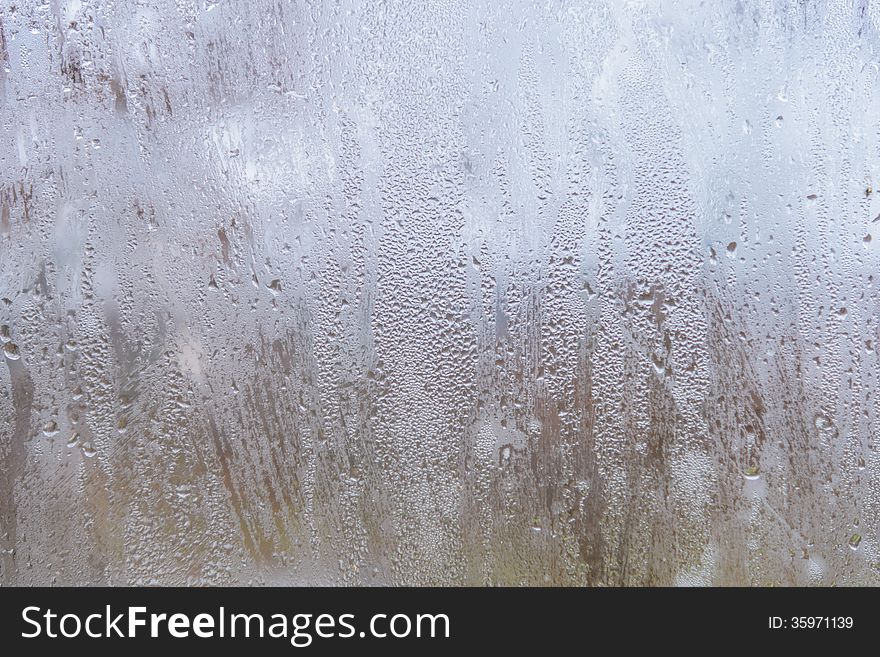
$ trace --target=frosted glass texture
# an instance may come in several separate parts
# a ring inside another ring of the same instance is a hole
[[[308,2],[277,0],[0,0],[0,517],[0,581],[5,584],[352,584],[661,585],[880,584],[880,365],[877,355],[880,253],[880,2],[856,1]]]

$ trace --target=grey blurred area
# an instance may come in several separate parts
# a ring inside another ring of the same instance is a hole
[[[880,2],[799,0],[466,2],[242,0],[0,0],[0,583],[7,585],[880,585],[880,361]]]

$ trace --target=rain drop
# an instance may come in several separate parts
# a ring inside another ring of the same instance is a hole
[[[17,345],[11,342],[7,342],[3,347],[4,354],[7,359],[11,361],[16,361],[20,359],[20,353]]]

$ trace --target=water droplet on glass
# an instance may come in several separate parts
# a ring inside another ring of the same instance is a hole
[[[11,342],[7,342],[3,347],[4,355],[8,360],[15,361],[20,359],[20,355],[18,346]]]

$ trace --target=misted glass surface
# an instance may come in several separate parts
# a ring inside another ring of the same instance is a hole
[[[880,585],[879,318],[880,257],[880,4],[860,1],[410,2],[2,0],[0,11],[0,565],[3,584]]]

